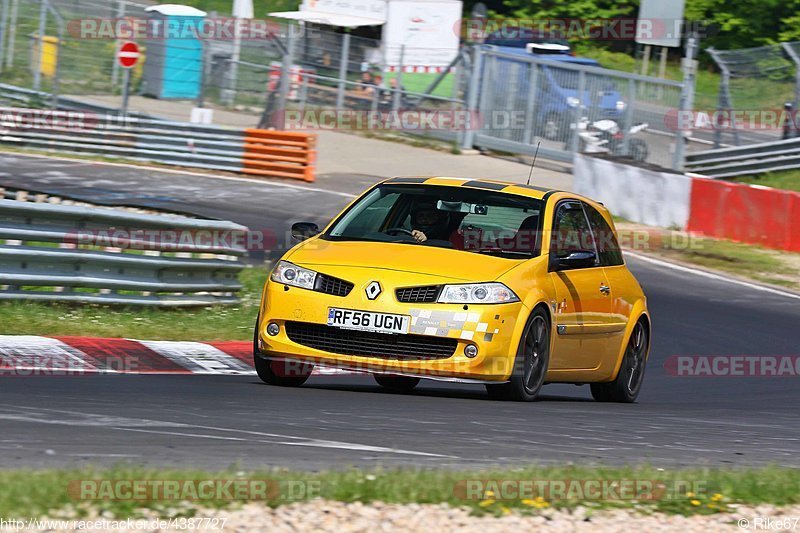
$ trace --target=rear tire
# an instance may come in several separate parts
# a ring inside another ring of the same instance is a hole
[[[420,378],[408,376],[404,376],[381,374],[374,374],[373,376],[376,382],[382,387],[390,392],[405,393],[412,391],[417,386],[420,381]]]
[[[635,402],[641,389],[644,377],[649,345],[649,332],[644,320],[640,320],[634,327],[629,340],[618,375],[614,381],[606,383],[594,383],[590,385],[593,398],[599,402],[608,402],[631,403]]]
[[[520,340],[511,377],[508,383],[486,385],[487,392],[492,399],[515,401],[532,401],[536,399],[544,383],[549,363],[551,339],[551,327],[549,315],[540,307],[535,309],[530,317]]]
[[[253,350],[254,367],[260,379],[265,383],[276,386],[295,387],[302,385],[310,376],[314,368],[312,364],[290,362],[279,360],[274,360],[266,359],[262,356],[258,347],[258,329],[259,319],[257,319],[254,333]]]

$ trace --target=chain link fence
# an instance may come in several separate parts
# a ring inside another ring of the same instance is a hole
[[[423,67],[414,63],[421,50],[403,46],[385,47],[378,41],[310,23],[301,26],[269,20],[259,31],[225,33],[214,31],[192,39],[165,39],[161,36],[137,39],[144,56],[131,71],[131,94],[179,101],[186,105],[239,111],[251,117],[252,126],[285,126],[287,112],[302,116],[323,111],[380,113],[429,112],[437,119],[463,117],[461,126],[424,128],[405,132],[445,140],[463,148],[478,148],[531,155],[541,141],[541,155],[569,161],[575,151],[596,151],[666,167],[681,167],[683,138],[670,122],[681,106],[684,84],[605,69],[593,64],[545,59],[528,54],[517,55],[489,46],[464,46],[447,66]],[[113,32],[119,20],[149,21],[155,14],[146,11],[150,4],[124,0],[0,0],[1,82],[63,95],[114,103],[121,92],[124,78],[114,56],[123,39]],[[231,20],[210,16],[200,19],[212,28],[223,28]],[[169,93],[167,86],[175,85],[185,92]]]
[[[715,128],[713,138],[714,146],[753,144],[780,140],[785,133],[778,121],[767,123],[774,115],[780,116],[787,103],[796,108],[800,86],[798,75],[800,43],[785,43],[745,49],[725,51],[712,49],[707,50],[721,72],[716,111],[726,119]]]
[[[680,107],[682,83],[619,72],[576,62],[560,62],[509,53],[500,49],[488,48],[482,55],[479,75],[476,82],[480,96],[477,104],[483,124],[473,135],[476,146],[517,153],[533,154],[540,147],[540,153],[551,158],[569,160],[576,151],[601,152],[669,168],[675,165],[675,146],[680,137],[669,119]]]

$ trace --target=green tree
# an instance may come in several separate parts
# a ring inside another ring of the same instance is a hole
[[[703,46],[713,46],[720,49],[735,49],[763,45],[789,40],[800,40],[800,0],[686,0],[685,19],[710,27],[712,31],[703,38]],[[513,17],[527,19],[555,19],[564,18],[597,19],[621,17],[634,17],[638,15],[639,0],[504,0],[501,17]]]

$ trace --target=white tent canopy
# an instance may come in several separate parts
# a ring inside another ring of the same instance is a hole
[[[349,28],[364,26],[381,25],[385,24],[385,20],[359,16],[333,13],[328,13],[317,11],[289,11],[285,12],[274,12],[268,13],[269,16],[328,25]]]

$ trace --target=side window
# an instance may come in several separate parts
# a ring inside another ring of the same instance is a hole
[[[360,212],[354,215],[347,228],[347,234],[353,235],[370,232],[379,231],[382,229],[391,210],[400,197],[400,193],[390,193],[370,203]]]
[[[553,233],[551,244],[551,252],[559,258],[565,258],[574,252],[581,251],[590,251],[596,253],[595,243],[581,203],[576,201],[567,201],[558,205],[554,220]]]
[[[602,266],[612,266],[621,265],[624,263],[620,247],[617,238],[610,226],[602,215],[595,209],[587,204],[583,204],[592,230]]]

